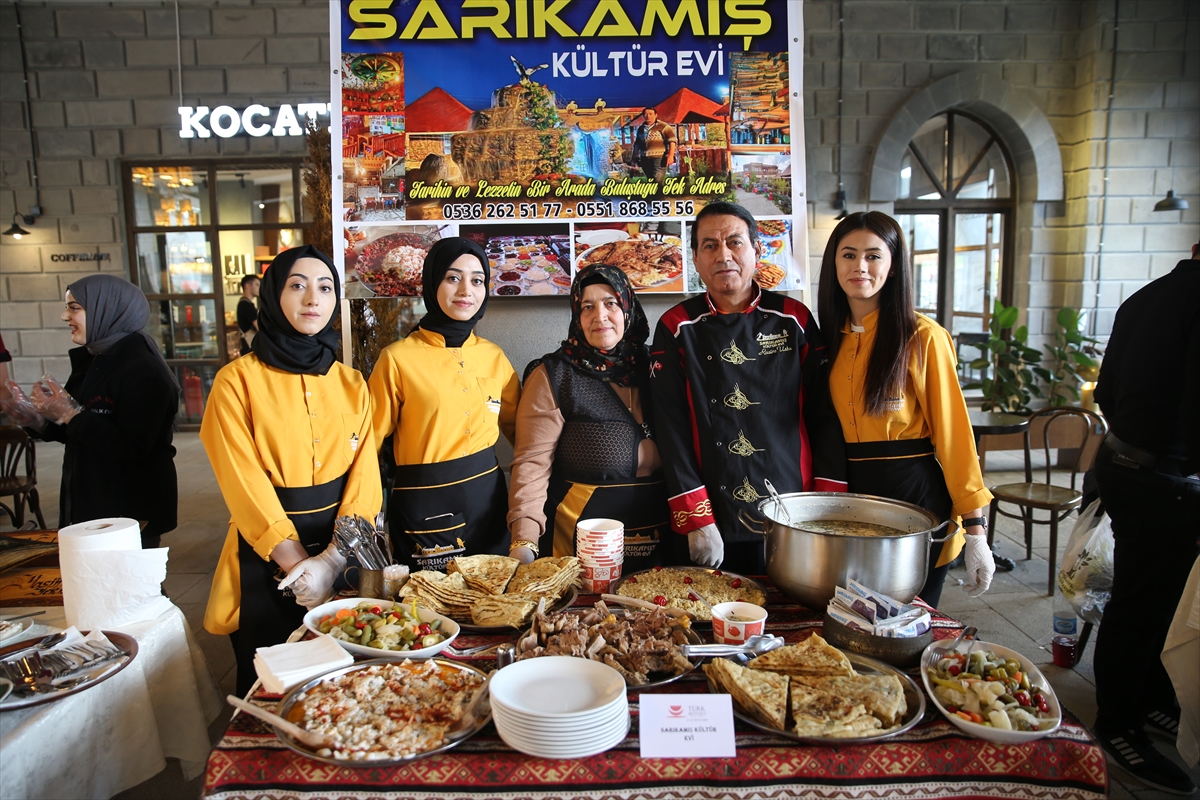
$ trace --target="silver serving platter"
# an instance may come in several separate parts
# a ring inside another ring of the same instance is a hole
[[[735,718],[755,729],[778,737],[808,744],[849,746],[858,744],[879,742],[901,735],[916,726],[924,716],[926,708],[925,695],[909,675],[885,663],[843,650],[858,674],[873,675],[893,675],[901,680],[907,707],[899,727],[863,737],[821,737],[801,736],[789,730],[779,730],[761,722],[741,709],[736,699],[731,699]],[[708,683],[709,693],[725,693],[716,688],[710,677]]]
[[[691,664],[690,668],[678,674],[656,679],[640,685],[627,684],[629,690],[638,692],[670,684],[695,671],[703,661],[703,657],[688,659]],[[685,629],[685,635],[689,644],[704,644],[703,640],[693,629]],[[619,614],[630,617],[636,610],[610,606],[610,613]],[[566,614],[581,614],[592,610],[592,608],[577,608],[560,612]],[[530,633],[531,627],[527,627],[519,635],[517,639],[518,644]]]
[[[81,671],[88,678],[66,689],[30,694],[21,694],[14,690],[0,701],[0,711],[16,710],[49,703],[87,690],[107,680],[126,668],[138,655],[138,643],[132,636],[114,631],[102,631],[111,642],[126,653],[106,663]],[[13,652],[4,658],[10,659],[18,653]]]
[[[394,759],[361,760],[339,759],[332,756],[320,755],[297,741],[275,726],[271,726],[279,739],[289,748],[299,754],[318,761],[342,767],[370,768],[406,764],[450,749],[473,736],[491,721],[490,707],[485,702],[476,717],[476,723],[467,735],[436,748],[415,755]],[[399,662],[389,659],[373,659],[330,671],[314,678],[294,688],[283,697],[275,712],[280,716],[291,720],[289,713],[300,700],[300,695],[325,681],[374,666],[396,666]],[[483,677],[487,674],[472,665],[436,657],[432,659],[410,659],[414,662],[434,661],[442,667],[447,667],[466,672],[473,672]]]
[[[516,626],[484,626],[461,621],[454,617],[449,617],[456,621],[463,632],[478,634],[510,634]],[[575,601],[578,596],[578,590],[573,584],[552,606],[548,607],[547,611],[559,611],[569,608]]]
[[[744,584],[756,589],[762,593],[764,598],[764,608],[767,596],[767,589],[763,584],[749,577],[724,570],[720,570],[724,576],[727,576],[731,579],[740,579]],[[638,578],[656,571],[652,568],[643,570],[623,576],[612,583],[608,593],[613,594],[620,594],[619,588],[631,578]],[[691,612],[687,612],[695,625],[711,626],[711,616],[697,616]],[[685,567],[663,567],[662,570],[675,569],[702,569],[710,574],[718,570],[690,566]]]

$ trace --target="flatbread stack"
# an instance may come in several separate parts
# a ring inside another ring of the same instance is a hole
[[[578,558],[573,556],[551,557],[538,559],[531,563],[518,566],[506,590],[509,593],[527,593],[548,595],[548,603],[562,596],[579,578],[583,571]]]
[[[784,731],[786,723],[788,688],[788,677],[769,672],[750,670],[726,659],[717,658],[704,665],[703,670],[716,686],[732,696],[741,708],[765,724]]]
[[[570,557],[538,559],[527,565],[506,556],[482,554],[455,558],[448,564],[447,572],[421,571],[412,574],[400,593],[402,600],[417,598],[418,603],[440,614],[481,626],[496,627],[519,627],[527,622],[541,597],[546,597],[548,605],[554,603],[574,585],[582,571],[577,558]]]
[[[400,591],[401,600],[406,600],[416,596],[419,603],[437,613],[456,618],[470,618],[471,607],[486,596],[483,592],[470,588],[461,572],[445,573],[427,570],[413,573],[408,581]]]
[[[828,644],[820,635],[814,634],[800,644],[784,646],[768,652],[754,659],[749,666],[753,669],[770,671],[793,676],[852,676],[856,674],[847,656],[841,651]]]
[[[715,659],[704,667],[706,672],[718,688],[731,694],[743,712],[778,730],[786,730],[786,716],[790,709],[793,732],[800,736],[820,738],[855,738],[875,735],[899,726],[907,709],[902,682],[894,675],[861,675],[856,673],[845,654],[829,645],[821,636],[815,634],[801,644],[779,648],[756,658],[745,668],[724,659]]]
[[[454,557],[447,566],[447,574],[461,573],[467,584],[470,588],[488,595],[499,595],[504,593],[506,587],[521,563],[515,559],[503,555],[479,554],[478,555]]]

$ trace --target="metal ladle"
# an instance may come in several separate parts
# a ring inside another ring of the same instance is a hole
[[[764,479],[764,484],[768,491],[771,499],[782,512],[785,521],[789,527],[796,527],[786,506],[783,502],[779,494],[769,479]]]

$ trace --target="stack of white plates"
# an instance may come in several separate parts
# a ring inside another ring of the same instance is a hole
[[[493,676],[489,686],[492,717],[501,738],[513,749],[538,758],[579,759],[607,751],[623,740],[630,726],[626,684],[619,672],[602,663],[581,658],[547,656],[520,661],[502,669]]]

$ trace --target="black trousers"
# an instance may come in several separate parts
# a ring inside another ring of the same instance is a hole
[[[1111,518],[1114,540],[1114,588],[1100,624],[1094,661],[1097,689],[1097,723],[1111,729],[1140,729],[1146,712],[1173,706],[1176,698],[1160,657],[1169,627],[1200,547],[1198,539],[1200,512],[1200,481],[1164,474],[1130,462],[1103,445],[1096,456],[1095,474],[1104,508]]]

